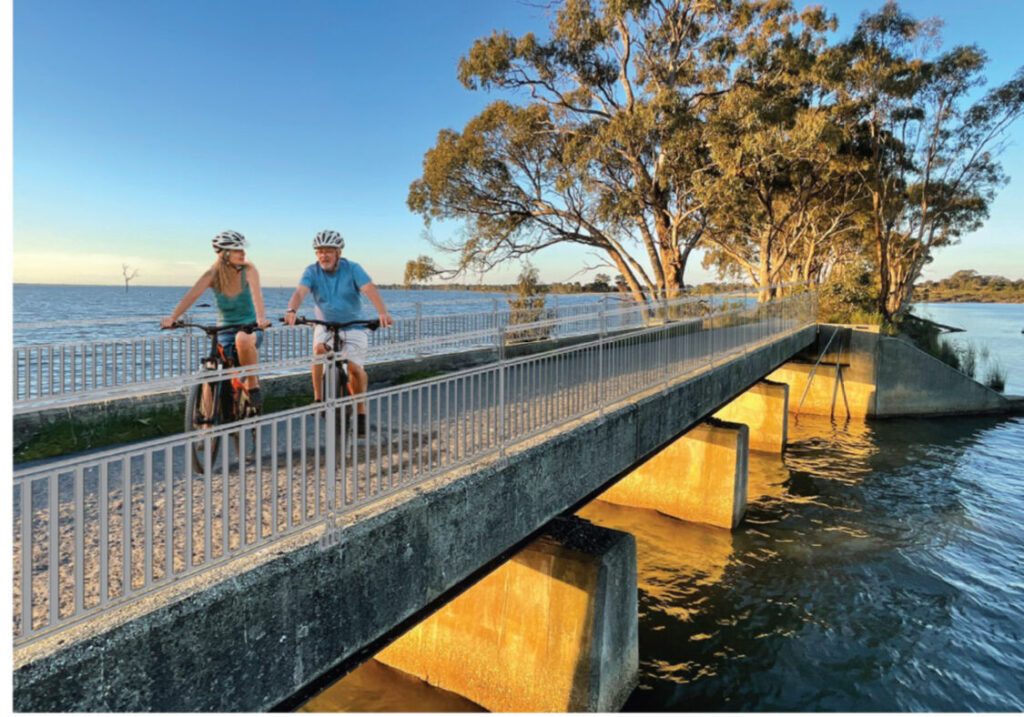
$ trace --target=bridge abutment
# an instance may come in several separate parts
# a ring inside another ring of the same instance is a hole
[[[599,499],[633,507],[652,509],[679,519],[733,529],[741,522],[746,506],[748,437],[750,432],[747,425],[712,418],[697,424],[599,495]]]
[[[576,517],[554,519],[539,538],[374,656],[381,662],[471,700],[492,711],[511,712],[562,711],[615,711],[620,709],[636,684],[638,672],[636,553],[634,536],[594,525]]]

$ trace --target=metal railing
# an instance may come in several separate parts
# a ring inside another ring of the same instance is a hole
[[[317,524],[326,524],[323,541],[336,537],[340,515],[465,464],[506,452],[515,444],[650,389],[661,387],[746,348],[794,332],[815,320],[814,294],[799,294],[759,305],[722,310],[700,319],[685,318],[552,351],[363,394],[371,429],[365,439],[356,440],[351,397],[245,420],[212,430],[198,431],[15,470],[13,478],[13,526],[14,640],[18,646],[245,554]],[[200,469],[193,467],[192,445],[204,444]],[[213,440],[222,443],[219,455],[211,462]]]
[[[141,338],[16,346],[13,350],[13,401],[15,414],[182,387],[195,379],[208,348],[208,339],[202,333],[174,331]],[[624,330],[658,323],[669,317],[696,316],[752,300],[748,295],[733,293],[701,297],[680,297],[642,306],[612,294],[592,303],[555,306],[538,311],[513,311],[494,302],[491,312],[426,315],[398,318],[390,328],[371,333],[367,356],[370,361],[403,358],[499,346],[506,342],[574,336]],[[262,373],[305,370],[302,362],[311,360],[312,331],[308,326],[277,326],[268,329],[259,355]]]

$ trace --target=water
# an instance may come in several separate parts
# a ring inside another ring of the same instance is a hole
[[[755,457],[751,459],[746,519],[734,532],[679,522],[653,512],[595,503],[583,511],[586,518],[637,535],[640,596],[640,684],[625,706],[627,711],[1024,711],[1024,477],[1024,417],[994,417],[835,422],[805,415],[792,424],[785,458]],[[1024,305],[920,304],[914,313],[969,330],[950,338],[990,349],[986,362],[998,361],[1007,374],[1006,393],[1024,395]],[[307,709],[367,711],[472,710],[465,701],[371,664],[331,688]],[[88,318],[125,316],[123,287],[71,287],[58,301],[41,289],[14,286],[15,320],[43,315]],[[132,314],[164,314],[185,289],[132,287]],[[489,306],[494,295],[435,291],[441,301],[476,299]],[[267,290],[268,307],[282,307],[291,289]]]
[[[13,344],[17,345],[147,336],[159,332],[159,318],[170,313],[189,287],[131,286],[127,291],[121,286],[13,284]],[[505,293],[431,289],[381,289],[380,293],[390,313],[396,317],[416,316],[418,302],[423,315],[450,313],[475,313],[507,308]],[[273,321],[282,316],[293,291],[293,287],[263,287],[263,294],[267,317]],[[208,289],[196,301],[190,311],[193,315],[211,319],[217,314],[212,292]],[[599,301],[600,294],[567,294],[549,297],[548,304],[561,306]],[[374,317],[372,305],[363,297],[364,317]],[[299,309],[312,315],[312,300],[308,297]]]

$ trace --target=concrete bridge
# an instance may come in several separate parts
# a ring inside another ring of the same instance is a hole
[[[924,413],[1006,410],[1006,399],[878,335],[817,327],[805,311],[728,325],[668,327],[618,340],[596,359],[584,346],[569,361],[557,356],[524,363],[521,370],[478,376],[457,394],[421,386],[409,389],[400,414],[430,414],[434,429],[416,434],[400,427],[392,395],[367,399],[378,423],[377,452],[367,449],[361,460],[344,445],[317,448],[311,459],[328,479],[314,497],[327,509],[230,560],[213,561],[207,569],[167,582],[150,592],[15,649],[14,708],[25,711],[225,711],[270,709],[343,665],[378,652],[378,659],[498,711],[616,710],[634,687],[637,667],[635,550],[632,536],[592,525],[572,513],[595,498],[658,510],[676,517],[732,529],[742,519],[746,493],[745,457],[748,450],[784,451],[787,415],[794,410],[872,415],[895,415],[893,396]],[[304,432],[300,450],[277,428],[240,426],[256,432],[256,443],[305,455],[306,443],[345,434],[344,412],[278,418]],[[236,490],[243,507],[236,546],[247,543],[245,513],[245,469],[240,489],[229,488],[227,459],[217,486],[212,465],[190,501],[211,506],[211,494]],[[646,374],[646,380],[595,404],[585,404],[573,388]],[[421,478],[394,492],[378,490],[390,480],[381,457],[396,435],[404,458],[386,464],[399,473],[419,466]],[[452,430],[472,415],[479,432],[510,437],[482,454],[454,455],[477,436]],[[156,446],[141,460],[151,478],[163,450],[168,496],[175,492],[173,447]],[[207,557],[221,527],[228,545],[228,519],[181,538]],[[560,407],[565,410],[553,425],[529,417]],[[496,416],[481,399],[497,393],[504,398]],[[20,506],[36,505],[26,474]],[[717,344],[707,360],[697,361],[693,347]],[[685,371],[650,373],[679,359]],[[453,467],[431,473],[428,466],[451,459]],[[516,403],[527,392],[549,402]],[[83,468],[70,468],[81,495]],[[81,551],[68,572],[84,573]],[[123,559],[125,590],[135,584]],[[177,542],[165,540],[169,567]],[[51,490],[47,500],[58,506],[61,491]],[[50,615],[66,613],[51,598]],[[263,537],[263,520],[257,516],[255,534]],[[259,489],[257,503],[274,499]],[[22,602],[23,620],[35,619]],[[90,602],[76,593],[73,604]],[[846,334],[833,345],[828,336]]]

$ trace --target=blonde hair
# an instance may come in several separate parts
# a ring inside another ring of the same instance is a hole
[[[242,290],[240,272],[233,267],[226,258],[230,250],[224,250],[218,253],[218,258],[210,269],[212,273],[210,285],[213,289],[222,294],[233,296]]]

